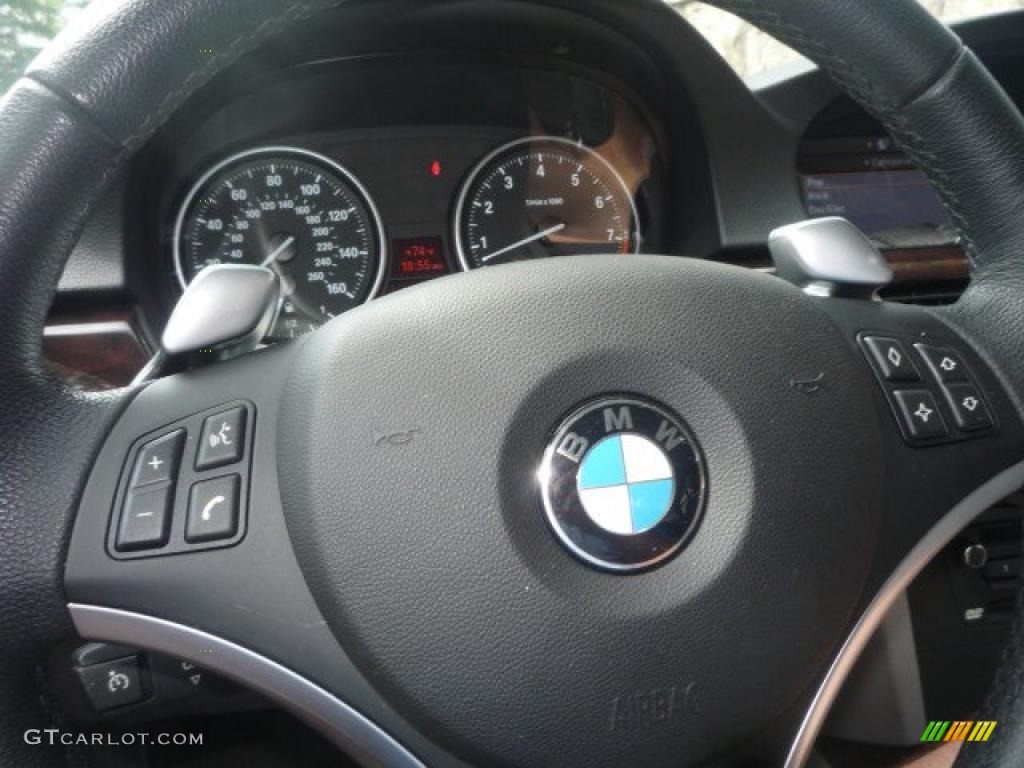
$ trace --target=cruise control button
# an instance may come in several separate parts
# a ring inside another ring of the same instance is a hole
[[[944,383],[953,382],[963,382],[969,380],[963,363],[958,354],[947,348],[918,344],[916,347],[936,377]]]
[[[915,382],[920,381],[920,376],[914,364],[902,343],[895,339],[869,336],[864,338],[863,342],[880,373],[889,382]]]
[[[186,540],[192,543],[232,538],[238,531],[239,475],[229,475],[197,483],[191,488],[186,529]]]
[[[126,705],[137,703],[147,697],[142,682],[138,655],[75,669],[89,701],[96,710],[103,711]]]
[[[244,451],[246,411],[244,407],[237,407],[209,417],[204,421],[196,463],[196,470],[204,470],[240,461]]]
[[[144,445],[138,453],[132,477],[131,487],[135,488],[150,484],[172,480],[176,477],[185,437],[185,431],[180,429]]]
[[[124,502],[115,548],[121,551],[129,551],[162,547],[167,543],[170,525],[170,510],[173,497],[173,485],[169,484],[163,486],[129,491]]]
[[[965,431],[981,430],[991,428],[994,422],[986,404],[979,391],[972,383],[957,383],[946,386],[946,393],[959,428]]]
[[[936,439],[948,436],[949,431],[935,399],[931,392],[927,390],[904,390],[893,393],[902,420],[912,438],[916,440]]]

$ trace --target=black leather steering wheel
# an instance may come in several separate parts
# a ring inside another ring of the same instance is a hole
[[[696,261],[658,257],[521,264],[451,278],[372,303],[329,324],[306,340],[113,395],[85,395],[52,379],[41,359],[42,328],[66,256],[113,173],[203,82],[263,41],[340,3],[330,1],[236,0],[125,0],[108,4],[48,48],[0,106],[0,322],[8,337],[0,352],[0,764],[57,765],[60,752],[25,745],[22,733],[54,722],[37,673],[50,649],[74,632],[175,654],[249,683],[305,717],[367,765],[672,766],[759,759],[801,765],[839,682],[892,595],[972,516],[1024,483],[1024,265],[1018,253],[1024,230],[1018,202],[1024,176],[1024,122],[970,50],[912,0],[722,0],[712,3],[741,15],[810,57],[886,126],[940,190],[970,248],[973,284],[955,307],[939,310],[809,296],[773,277]],[[663,402],[687,421],[704,451],[709,484],[703,520],[683,554],[658,568],[630,576],[602,573],[573,560],[554,540],[539,510],[534,473],[552,429],[579,403],[607,392],[631,392]],[[242,535],[235,547],[159,556],[123,556],[109,546],[128,461],[139,442],[183,425],[191,451],[203,417],[236,402],[249,409]],[[859,342],[863,333],[946,348],[963,358],[998,427],[974,435],[954,427],[952,408],[935,401],[956,438],[909,446]],[[966,751],[977,765],[1007,765],[1024,740],[1019,697],[1024,661],[1018,629],[985,718],[1001,721],[991,742]],[[619,4],[594,0],[594,14],[625,12]],[[399,433],[416,437],[402,447],[374,436]],[[821,386],[810,394],[792,383],[821,375]]]

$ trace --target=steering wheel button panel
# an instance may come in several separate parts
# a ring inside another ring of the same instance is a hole
[[[182,430],[177,430],[165,436],[152,441],[144,445],[137,457],[132,478],[132,487],[137,488],[146,485],[169,481],[176,477],[186,433]]]
[[[154,433],[140,438],[129,452],[125,465],[132,471],[123,473],[114,507],[120,514],[108,534],[107,551],[115,560],[158,556],[231,546],[238,543],[245,535],[253,441],[255,437],[255,408],[249,401],[220,404],[163,426]],[[161,471],[162,480],[152,480],[144,473]],[[231,464],[231,474],[225,475],[221,467]],[[140,476],[147,483],[137,488]]]
[[[915,446],[927,446],[969,439],[985,435],[995,429],[996,419],[982,391],[976,384],[961,354],[948,344],[906,343],[898,338],[861,332],[858,340],[894,413],[904,439]],[[926,376],[922,378],[915,363],[907,353],[908,348],[916,353],[917,364],[924,363]],[[976,370],[982,373],[982,367],[975,361]],[[905,382],[899,376],[913,377]],[[916,382],[918,386],[905,386]]]
[[[965,382],[970,380],[965,366],[960,356],[955,352],[948,348],[922,344],[916,344],[916,348],[923,358],[931,371],[938,380],[945,383],[956,382]]]
[[[119,551],[130,551],[162,547],[167,543],[169,535],[170,512],[174,489],[170,482],[158,487],[129,491],[122,512],[120,525],[117,536],[116,547]]]
[[[917,382],[921,380],[920,375],[910,356],[902,343],[896,339],[871,336],[866,336],[861,340],[872,362],[882,377],[888,382]]]
[[[196,467],[200,471],[240,461],[243,457],[246,410],[240,406],[209,417],[204,422],[197,454]]]
[[[238,492],[240,481],[239,475],[234,474],[197,483],[191,488],[185,537],[188,542],[200,542],[229,539],[236,534],[238,527]]]
[[[924,440],[939,439],[949,436],[949,430],[944,419],[933,394],[927,390],[899,390],[893,395],[905,428],[911,437],[916,440]]]
[[[987,405],[979,389],[973,383],[953,383],[945,387],[945,393],[959,428],[964,431],[972,431],[989,429],[994,426],[994,421]]]

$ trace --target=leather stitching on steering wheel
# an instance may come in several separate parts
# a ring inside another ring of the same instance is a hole
[[[168,119],[171,113],[192,93],[215,74],[250,50],[256,44],[323,10],[325,5],[298,0],[276,16],[268,17],[254,29],[238,36],[229,43],[223,53],[216,54],[201,67],[197,69],[177,88],[169,93],[157,108],[145,121],[136,132],[125,139],[125,147],[134,149]]]
[[[802,27],[788,21],[778,12],[761,8],[752,0],[722,0],[714,4],[744,18],[783,42],[807,55],[826,71],[837,84],[870,112],[889,126],[892,136],[927,174],[945,202],[959,230],[968,243],[968,252],[973,256],[974,247],[969,225],[962,213],[962,205],[936,155],[928,149],[920,134],[911,129],[904,113],[907,104],[899,104],[883,94],[861,70],[841,55],[807,36]],[[946,77],[968,53],[961,45],[957,55],[938,79]]]

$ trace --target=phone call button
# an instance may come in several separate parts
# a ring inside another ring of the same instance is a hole
[[[238,509],[240,478],[236,473],[199,482],[193,485],[190,492],[185,537],[188,542],[193,543],[232,538],[238,532]]]

